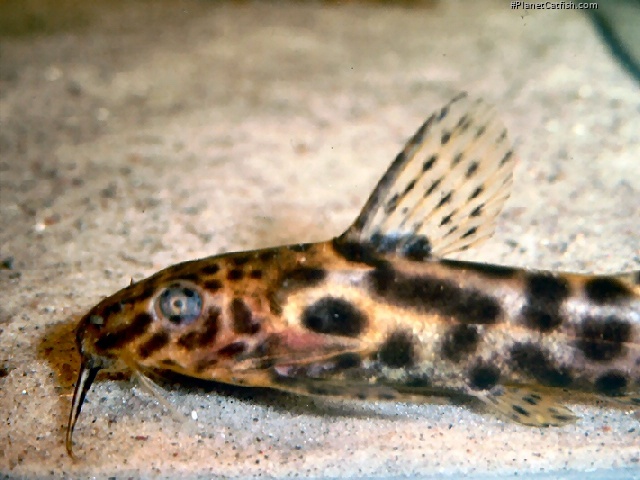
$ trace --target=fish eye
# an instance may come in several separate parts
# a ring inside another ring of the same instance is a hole
[[[195,289],[188,286],[177,284],[173,284],[163,290],[157,299],[156,307],[159,314],[174,324],[179,325],[187,325],[199,318],[202,310],[202,299],[199,293]]]

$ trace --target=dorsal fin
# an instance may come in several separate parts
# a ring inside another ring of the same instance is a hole
[[[497,217],[510,193],[514,160],[514,156],[504,127],[495,117],[493,110],[480,100],[472,100],[464,93],[459,95],[425,121],[396,158],[380,181],[353,225],[341,236],[340,240],[370,244],[383,253],[394,253],[416,260],[442,256],[476,245],[493,234]]]

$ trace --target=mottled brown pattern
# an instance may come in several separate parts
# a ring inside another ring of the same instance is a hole
[[[166,346],[167,346],[170,341],[170,335],[165,331],[161,331],[152,335],[152,337],[141,345],[138,349],[138,354],[141,359],[145,359],[152,355]]]

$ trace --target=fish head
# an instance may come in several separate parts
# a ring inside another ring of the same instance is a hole
[[[76,330],[77,345],[83,361],[103,368],[109,366],[117,359],[123,359],[125,363],[146,366],[148,358],[162,347],[169,345],[172,339],[186,332],[197,330],[202,322],[207,321],[204,315],[220,311],[224,302],[219,293],[212,295],[205,289],[195,283],[177,278],[168,277],[160,281],[149,279],[123,289],[102,301],[88,311],[81,320]]]
[[[135,371],[154,369],[171,370],[197,376],[196,368],[215,368],[219,357],[223,362],[232,363],[234,355],[241,353],[247,347],[235,340],[246,333],[258,333],[260,326],[247,303],[243,300],[242,285],[237,285],[235,290],[227,290],[223,281],[217,278],[218,264],[213,268],[208,258],[169,267],[148,278],[132,284],[99,302],[82,317],[76,329],[76,340],[81,359],[81,366],[74,393],[67,435],[67,449],[71,455],[71,434],[80,412],[85,397],[99,370],[113,365],[119,360]]]
[[[288,303],[293,316],[297,303],[290,300],[295,293],[319,287],[327,275],[322,267],[322,252],[329,251],[330,245],[318,244],[265,249],[257,251],[234,253],[186,262],[169,267],[148,278],[132,284],[101,301],[83,316],[76,330],[76,339],[81,358],[81,366],[75,388],[67,433],[67,450],[71,454],[71,436],[85,397],[98,371],[120,361],[134,371],[143,373],[149,370],[169,370],[186,376],[242,385],[269,386],[270,379],[263,376],[276,363],[289,364],[308,359],[310,347],[322,357],[353,349],[353,338],[328,335],[307,329],[287,317],[282,305]]]

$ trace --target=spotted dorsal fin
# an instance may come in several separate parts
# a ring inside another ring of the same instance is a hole
[[[494,231],[497,217],[510,193],[514,156],[504,126],[495,117],[493,110],[480,100],[472,100],[465,94],[460,94],[441,109],[428,118],[409,141],[382,178],[357,219],[340,239],[345,241],[371,244],[382,253],[395,253],[416,260],[443,256],[450,253],[463,250],[490,237]]]

